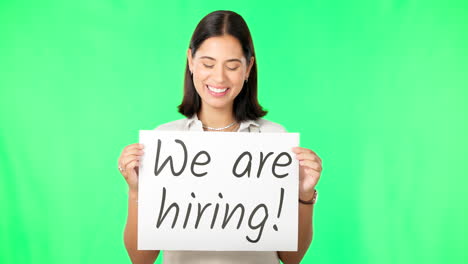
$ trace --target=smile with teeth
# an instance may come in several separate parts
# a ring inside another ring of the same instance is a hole
[[[215,93],[223,93],[229,88],[217,88],[207,85],[207,88],[211,91]]]

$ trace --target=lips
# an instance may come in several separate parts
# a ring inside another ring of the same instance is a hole
[[[225,95],[229,89],[228,87],[215,87],[210,85],[206,85],[206,87],[211,95],[218,97]]]

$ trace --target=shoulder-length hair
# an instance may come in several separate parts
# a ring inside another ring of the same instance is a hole
[[[189,47],[192,51],[192,57],[194,57],[197,50],[206,39],[217,36],[230,35],[238,39],[242,47],[243,52],[248,65],[252,56],[255,57],[254,63],[250,71],[248,81],[244,83],[241,91],[235,99],[233,106],[234,115],[238,123],[247,120],[255,120],[266,115],[267,111],[263,110],[258,101],[257,92],[257,72],[255,52],[251,35],[248,27],[244,19],[238,14],[232,11],[221,10],[212,12],[207,15],[200,21],[195,30],[190,41]],[[201,99],[195,89],[192,76],[187,62],[185,71],[184,88],[184,94],[182,102],[178,107],[179,112],[189,118],[198,113],[201,107]]]

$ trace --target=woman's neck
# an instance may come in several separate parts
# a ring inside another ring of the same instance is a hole
[[[198,112],[198,117],[201,121],[204,126],[215,128],[219,128],[224,127],[234,122],[235,118],[233,113],[232,108],[220,109],[215,109],[213,108],[209,109],[206,107],[202,107],[199,113]]]

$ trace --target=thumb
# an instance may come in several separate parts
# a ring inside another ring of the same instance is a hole
[[[137,177],[138,177],[139,171],[139,166],[135,166],[133,170],[131,171],[132,175],[132,176]]]

